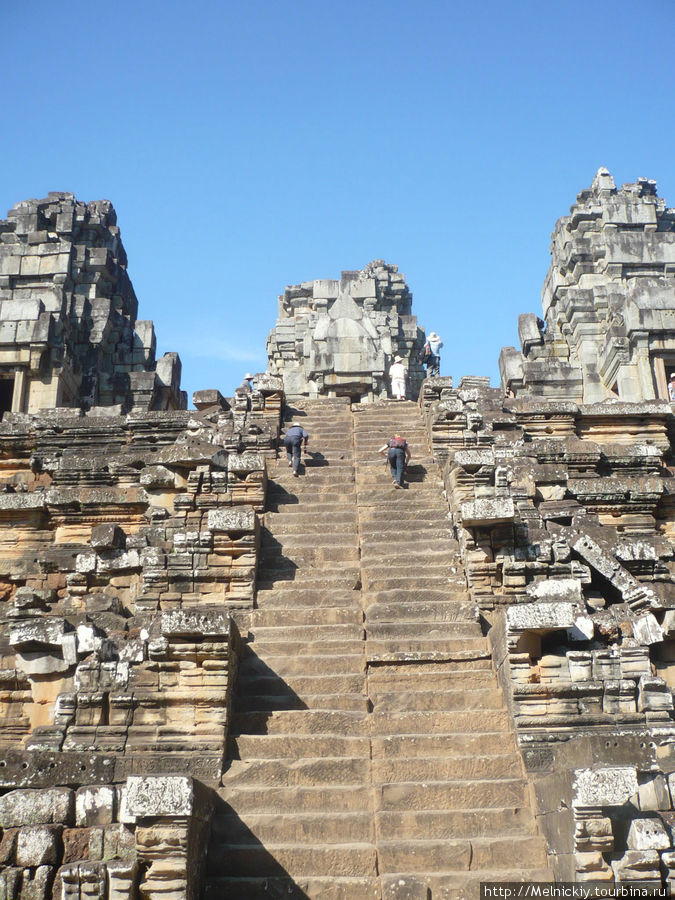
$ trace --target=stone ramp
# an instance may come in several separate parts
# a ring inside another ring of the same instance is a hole
[[[292,414],[307,426],[312,452],[299,478],[294,478],[283,456],[272,465],[263,536],[264,568],[240,673],[226,767],[209,852],[207,897],[400,898],[431,889],[433,898],[474,896],[482,879],[549,877],[542,839],[537,835],[522,767],[482,633],[466,591],[459,553],[449,521],[439,472],[429,454],[420,412],[414,404],[393,402],[354,409],[339,401],[320,401]],[[377,450],[395,429],[406,436],[414,449],[407,489],[396,490]]]

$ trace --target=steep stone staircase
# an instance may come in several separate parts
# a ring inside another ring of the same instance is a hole
[[[479,880],[549,879],[542,839],[537,835],[521,766],[481,631],[468,600],[458,550],[449,524],[440,473],[430,457],[419,408],[410,402],[351,407],[346,402],[326,400],[288,411],[288,418],[301,419],[309,433],[311,452],[300,478],[294,478],[283,453],[270,472],[257,603],[239,677],[231,743],[214,824],[208,864],[208,897],[411,898],[425,896],[455,898],[476,896]],[[377,450],[395,430],[406,436],[413,450],[408,489],[396,490]]]

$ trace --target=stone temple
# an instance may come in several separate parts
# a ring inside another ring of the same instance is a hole
[[[388,387],[387,369],[397,355],[407,363],[411,393],[417,397],[424,375],[424,368],[417,360],[425,339],[411,311],[412,295],[398,267],[377,259],[360,271],[344,271],[340,280],[318,280],[288,287],[279,299],[279,315],[276,326],[268,338],[269,373],[282,376],[285,397],[346,397],[355,402],[386,398]]]
[[[501,351],[499,388],[480,375],[425,378],[417,359],[425,335],[412,314],[410,290],[396,267],[378,260],[335,281],[309,281],[286,289],[268,343],[268,370],[230,399],[214,389],[198,390],[188,411],[176,353],[156,359],[152,322],[140,321],[113,208],[107,201],[83,204],[67,193],[19,203],[0,229],[0,900],[158,900],[283,897],[338,900],[465,900],[479,896],[481,882],[562,882],[671,890],[675,881],[675,498],[675,410],[667,389],[675,364],[675,215],[645,178],[619,188],[602,168],[555,229],[541,316],[519,317],[520,348]],[[396,430],[413,447],[406,491],[395,490],[376,450]],[[290,420],[301,420],[312,438],[298,479],[293,478],[278,440]],[[389,402],[386,372],[397,354],[407,363],[411,401]]]

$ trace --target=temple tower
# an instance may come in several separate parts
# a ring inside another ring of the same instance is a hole
[[[155,359],[156,344],[153,322],[137,320],[138,302],[127,271],[127,262],[114,208],[108,200],[82,203],[69,193],[51,192],[46,199],[19,202],[0,223],[0,412],[33,412],[54,407],[118,407],[118,411],[184,409],[188,405],[185,393],[180,391],[181,363],[177,353],[167,353],[159,360]]]
[[[410,395],[417,397],[424,375],[417,357],[425,337],[411,313],[412,295],[397,266],[376,259],[360,271],[343,271],[340,280],[317,280],[287,287],[279,299],[279,314],[276,326],[267,340],[268,372],[282,376],[287,398],[348,396],[354,401],[369,401],[387,397],[389,382],[386,372],[396,356],[401,357],[408,369]]]
[[[526,390],[535,395],[590,403],[619,398],[626,401],[668,399],[667,379],[675,369],[675,213],[658,194],[655,181],[643,178],[617,189],[610,173],[601,167],[589,188],[580,193],[569,214],[557,221],[551,243],[552,261],[542,290],[543,320],[532,314],[520,315],[518,327],[522,353],[512,347],[503,348],[499,364],[503,386]]]

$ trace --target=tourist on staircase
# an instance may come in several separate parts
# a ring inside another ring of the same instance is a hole
[[[293,476],[298,478],[301,455],[301,449],[304,441],[305,454],[307,451],[307,446],[309,435],[298,422],[293,422],[286,432],[283,440],[287,455],[288,466],[293,468]]]
[[[411,457],[411,452],[407,442],[400,434],[396,434],[389,441],[377,451],[383,455],[386,454],[395,488],[403,488],[404,484],[403,480],[405,469],[409,462]]]
[[[432,331],[429,335],[427,341],[430,351],[429,360],[427,364],[427,376],[440,376],[440,349],[444,345],[439,335]]]
[[[393,362],[389,368],[389,374],[391,381],[391,389],[395,400],[400,401],[405,400],[406,394],[406,382],[407,370],[403,364],[403,360],[400,356],[396,356]]]
[[[254,376],[247,372],[242,382],[235,390],[235,398],[242,402],[242,409],[245,408],[248,412],[251,408],[251,396],[253,392],[253,380]]]

